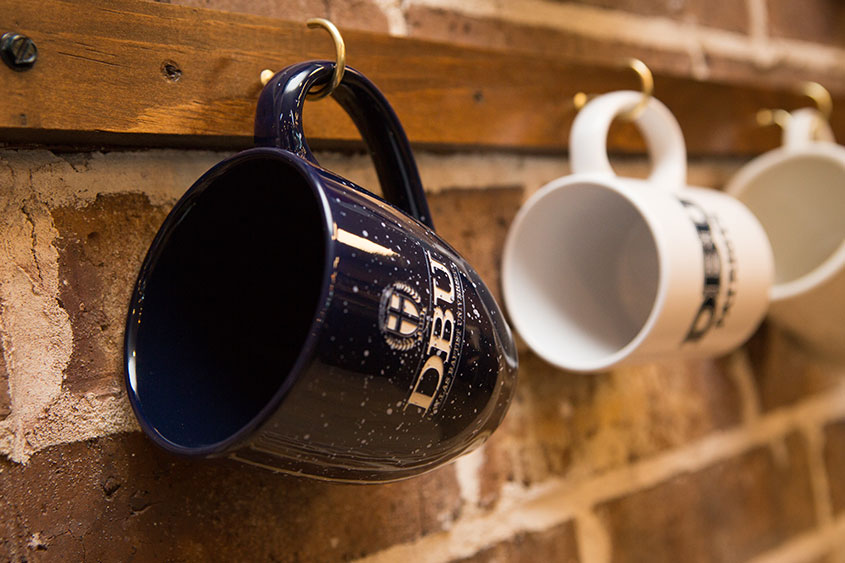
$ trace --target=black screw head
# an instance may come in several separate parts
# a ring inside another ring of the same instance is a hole
[[[30,69],[35,64],[38,54],[37,48],[33,40],[26,36],[10,32],[0,36],[0,57],[7,66],[16,71],[24,71]]]

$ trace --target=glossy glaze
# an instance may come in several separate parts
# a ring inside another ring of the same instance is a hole
[[[194,184],[169,215],[153,243],[141,271],[130,308],[126,332],[127,386],[132,404],[144,430],[157,443],[174,452],[200,456],[227,455],[272,469],[327,479],[366,482],[396,480],[429,470],[480,444],[501,423],[515,387],[517,358],[512,336],[492,296],[470,265],[434,233],[416,167],[399,121],[376,88],[351,68],[334,96],[352,116],[372,152],[384,193],[405,212],[321,167],[313,159],[302,132],[301,113],[307,91],[330,77],[332,64],[315,62],[296,65],[278,73],[261,94],[256,119],[256,142],[264,147],[247,150],[217,165]]]

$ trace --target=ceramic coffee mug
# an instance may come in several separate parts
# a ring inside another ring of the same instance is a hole
[[[607,130],[615,117],[638,103],[642,93],[623,91],[603,95],[589,102],[576,117],[570,136],[572,175],[554,180],[535,193],[518,212],[505,243],[502,272],[504,300],[512,323],[529,346],[548,362],[566,369],[580,371],[604,370],[613,366],[679,356],[704,356],[724,353],[746,340],[764,316],[772,274],[771,253],[764,231],[752,214],[738,201],[717,191],[686,186],[686,151],[679,125],[665,105],[652,98],[636,122],[651,152],[653,171],[647,180],[618,177],[613,173],[606,151]]]
[[[816,353],[845,360],[845,148],[834,143],[832,131],[827,123],[815,109],[806,108],[795,111],[785,124],[782,147],[762,155],[744,167],[731,181],[726,189],[748,206],[761,222],[771,242],[774,255],[774,284],[771,291],[770,319],[796,335]]]
[[[173,452],[195,456],[226,456],[271,469],[326,479],[363,482],[396,480],[425,472],[480,444],[499,424],[509,404],[516,381],[517,356],[511,333],[487,288],[467,262],[434,233],[412,152],[397,118],[381,93],[361,73],[349,68],[333,96],[355,121],[372,153],[383,190],[396,207],[316,164],[302,130],[302,109],[309,89],[327,83],[335,66],[325,61],[294,64],[276,75],[261,93],[256,116],[256,142],[261,145],[226,159],[197,180],[169,214],[149,249],[132,296],[125,335],[126,381],[130,401],[142,428],[157,444]]]

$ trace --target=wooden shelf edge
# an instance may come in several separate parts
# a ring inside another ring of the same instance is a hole
[[[251,145],[253,111],[260,88],[258,73],[265,67],[279,68],[303,60],[326,57],[331,51],[324,34],[309,30],[301,23],[134,0],[115,0],[111,2],[47,0],[37,3],[0,0],[0,29],[21,32],[35,39],[40,57],[33,70],[18,73],[0,66],[0,145],[158,147],[239,149]],[[519,52],[495,51],[344,29],[351,63],[379,86],[395,108],[414,146],[442,150],[509,150],[544,153],[566,151],[568,131],[575,112],[570,100],[576,91],[599,92],[632,88],[632,75],[628,69],[592,66]],[[778,145],[779,132],[775,127],[761,128],[753,121],[757,109],[765,107],[798,107],[807,103],[798,94],[760,81],[760,85],[715,83],[655,73],[657,95],[674,112],[682,126],[690,155],[737,155],[761,152]],[[334,103],[318,102],[306,106],[306,132],[314,146],[361,146],[353,125]],[[639,152],[644,145],[632,125],[613,125],[608,143],[612,149]],[[845,133],[845,119],[835,114],[831,125],[840,137]],[[168,79],[164,64],[178,67],[179,80]],[[835,96],[834,105],[845,104],[845,97]]]

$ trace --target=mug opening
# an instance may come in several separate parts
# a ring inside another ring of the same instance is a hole
[[[597,183],[580,182],[559,187],[554,186],[521,216],[508,244],[513,251],[505,251],[509,263],[505,273],[506,296],[511,316],[528,344],[549,361],[564,368],[586,371],[600,369],[615,362],[630,353],[644,336],[657,301],[661,279],[658,248],[648,223],[636,206],[618,191]]]
[[[320,304],[326,272],[327,235],[321,199],[302,172],[284,159],[258,154],[232,160],[200,179],[169,215],[150,250],[136,293],[127,329],[128,380],[133,406],[148,431],[168,447],[187,453],[210,453],[222,449],[258,421],[293,374],[293,369],[307,343],[314,316]]]
[[[837,253],[842,254],[845,241],[845,222],[841,213],[845,207],[845,160],[820,153],[810,152],[782,159],[764,166],[745,182],[738,197],[755,215],[763,227],[771,243],[774,261],[774,277],[773,298],[780,298],[803,291],[820,282],[829,268],[824,267]]]

